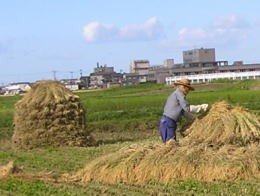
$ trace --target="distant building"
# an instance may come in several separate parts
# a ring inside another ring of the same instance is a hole
[[[130,65],[130,73],[136,73],[141,75],[148,74],[148,73],[150,66],[150,62],[147,60],[135,60],[131,62]]]
[[[165,59],[163,64],[165,68],[166,67],[170,67],[174,65],[174,59]]]
[[[103,66],[98,63],[93,72],[88,76],[82,76],[80,79],[80,88],[108,88],[116,86],[125,86],[137,84],[145,82],[151,82],[171,84],[173,82],[181,78],[186,77],[192,80],[192,82],[205,82],[220,78],[241,79],[254,79],[259,78],[260,64],[244,64],[242,60],[236,61],[229,66],[228,61],[216,61],[215,52],[215,48],[201,48],[191,50],[183,51],[183,63],[175,64],[174,59],[172,58],[165,59],[162,64],[156,65],[150,65],[149,60],[134,60],[130,62],[130,73],[117,73],[114,71],[114,67]]]
[[[254,79],[259,78],[260,64],[243,64],[243,61],[235,61],[232,65],[228,65],[228,61],[215,61],[215,48],[205,49],[201,48],[192,50],[184,51],[183,54],[184,63],[180,64],[174,64],[170,66],[165,66],[165,63],[162,65],[151,66],[147,75],[148,77],[148,81],[155,81],[158,83],[163,83],[170,84],[184,77],[189,78],[193,82],[205,82],[220,78],[241,79]]]
[[[88,89],[90,85],[90,76],[81,76],[80,79],[79,89]]]
[[[148,77],[150,77],[146,74],[142,75],[138,73],[126,73],[124,74],[123,75],[123,80],[122,82],[123,86],[127,86],[134,85],[141,83],[147,82],[148,81]]]
[[[243,61],[235,61],[234,60],[233,65],[243,65]]]
[[[3,90],[5,91],[5,95],[11,95],[20,94],[28,92],[31,88],[31,84],[28,82],[20,82],[18,83],[12,83],[5,87],[4,88]]]
[[[68,89],[72,91],[76,90],[80,90],[79,89],[80,80],[78,79],[63,79],[61,80],[60,81],[61,85],[62,84]]]
[[[97,63],[97,67],[94,68],[94,73],[96,74],[100,73],[105,74],[113,73],[114,71],[114,67],[107,67],[106,63],[104,66],[100,65],[98,64],[100,63]]]
[[[215,49],[213,48],[203,49],[205,48],[201,48],[199,49],[195,49],[191,50],[183,51],[183,63],[186,64],[196,63],[203,62],[215,62]]]
[[[177,76],[167,77],[166,80],[166,84],[169,85],[170,85],[184,77],[190,80],[192,84],[193,83],[197,83],[208,82],[218,79],[225,79],[236,80],[255,79],[259,79],[260,77],[260,71],[253,72],[249,71],[251,72],[233,72],[217,73],[203,74],[191,75]]]
[[[89,88],[93,89],[94,88],[109,88],[115,86],[121,86],[123,76],[121,73],[117,73],[114,71],[114,67],[108,67],[107,65],[101,66],[97,63],[97,67],[95,69],[94,67],[94,72],[90,74],[89,81]]]
[[[1,95],[5,94],[5,90],[4,87],[0,87],[0,95]]]

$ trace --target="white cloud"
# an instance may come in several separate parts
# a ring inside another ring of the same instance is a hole
[[[192,39],[198,40],[207,38],[207,33],[205,29],[201,28],[190,29],[186,28],[183,28],[179,30],[178,35],[179,40],[194,40]]]
[[[119,27],[112,24],[105,24],[97,22],[91,22],[84,26],[83,34],[85,39],[88,43],[116,41],[136,41],[159,40],[160,44],[163,48],[170,48],[175,47],[179,48],[196,47],[235,47],[247,40],[252,30],[252,28],[246,20],[241,17],[237,15],[228,15],[219,17],[212,21],[210,25],[203,27],[189,28],[191,27],[184,27],[178,30],[174,37],[169,37],[170,33],[172,35],[173,30],[172,27],[167,39],[165,39],[163,25],[158,21],[156,17],[152,17],[143,23],[137,24],[129,24]]]
[[[246,21],[242,18],[236,15],[226,15],[228,16],[223,16],[219,17],[213,21],[213,27],[223,29],[238,29],[247,28],[249,25],[247,21]]]
[[[142,24],[134,24],[126,25],[122,27],[118,27],[114,25],[110,24],[104,24],[97,22],[92,22],[84,26],[83,31],[83,35],[86,41],[90,43],[91,42],[112,41],[135,41],[140,40],[138,41],[149,40],[153,40],[157,39],[162,36],[163,32],[163,28],[161,24],[157,21],[156,17],[153,17],[148,20]]]
[[[247,22],[241,18],[238,17],[234,15],[229,15],[231,16],[225,16],[217,18],[209,27],[201,28],[183,28],[178,31],[176,42],[181,46],[186,46],[201,45],[199,46],[208,45],[214,45],[237,44],[243,40],[247,39],[248,34],[247,29],[249,28],[244,28],[249,26]]]
[[[146,21],[145,23],[141,24],[127,25],[121,28],[120,31],[119,35],[120,39],[127,40],[153,40],[159,38],[162,34],[162,25],[157,21],[158,20],[154,17]]]
[[[83,35],[86,41],[88,42],[105,41],[113,39],[113,38],[117,32],[117,28],[110,24],[103,24],[96,22],[92,22],[83,27]]]

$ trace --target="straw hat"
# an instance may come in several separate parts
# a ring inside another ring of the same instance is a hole
[[[182,79],[174,83],[174,85],[182,85],[187,87],[191,90],[195,90],[194,89],[191,85],[190,82],[191,81],[185,78],[182,78]]]

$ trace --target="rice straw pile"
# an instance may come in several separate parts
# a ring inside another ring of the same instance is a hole
[[[176,179],[194,179],[206,181],[243,179],[260,178],[260,147],[259,143],[260,135],[260,125],[257,116],[240,107],[233,107],[225,102],[218,102],[212,106],[208,113],[202,119],[196,120],[186,132],[187,136],[178,143],[165,145],[161,144],[138,145],[136,144],[125,147],[118,151],[99,158],[87,164],[85,168],[73,174],[66,174],[62,176],[62,180],[69,181],[86,182],[93,181],[114,184],[118,183],[141,184],[152,182],[166,183]]]
[[[87,146],[92,145],[94,141],[90,134],[86,129],[85,110],[80,102],[80,98],[62,85],[60,83],[52,81],[43,81],[35,84],[32,88],[21,100],[16,103],[14,118],[14,133],[12,137],[12,146],[16,148],[31,148],[43,146]]]
[[[183,142],[195,144],[200,144],[201,142],[213,145],[223,145],[227,144],[240,145],[246,145],[250,143],[259,143],[260,139],[260,122],[257,116],[249,112],[245,108],[239,107],[232,107],[228,103],[223,101],[224,102],[219,102],[213,105],[212,107],[205,117],[199,120],[196,120],[186,132],[185,134],[188,135]]]

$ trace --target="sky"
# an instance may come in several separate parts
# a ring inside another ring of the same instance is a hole
[[[183,63],[182,51],[203,48],[215,48],[217,61],[227,60],[231,64],[235,61],[241,60],[245,63],[260,63],[260,0],[198,0],[194,1],[174,0],[88,0],[0,0],[0,86],[15,82],[33,82],[38,80],[79,78],[80,75],[87,76],[93,71],[97,64],[102,65],[113,66],[115,72],[129,72],[130,61],[144,59],[149,60],[151,65],[161,65],[165,59],[174,59],[175,63]]]

